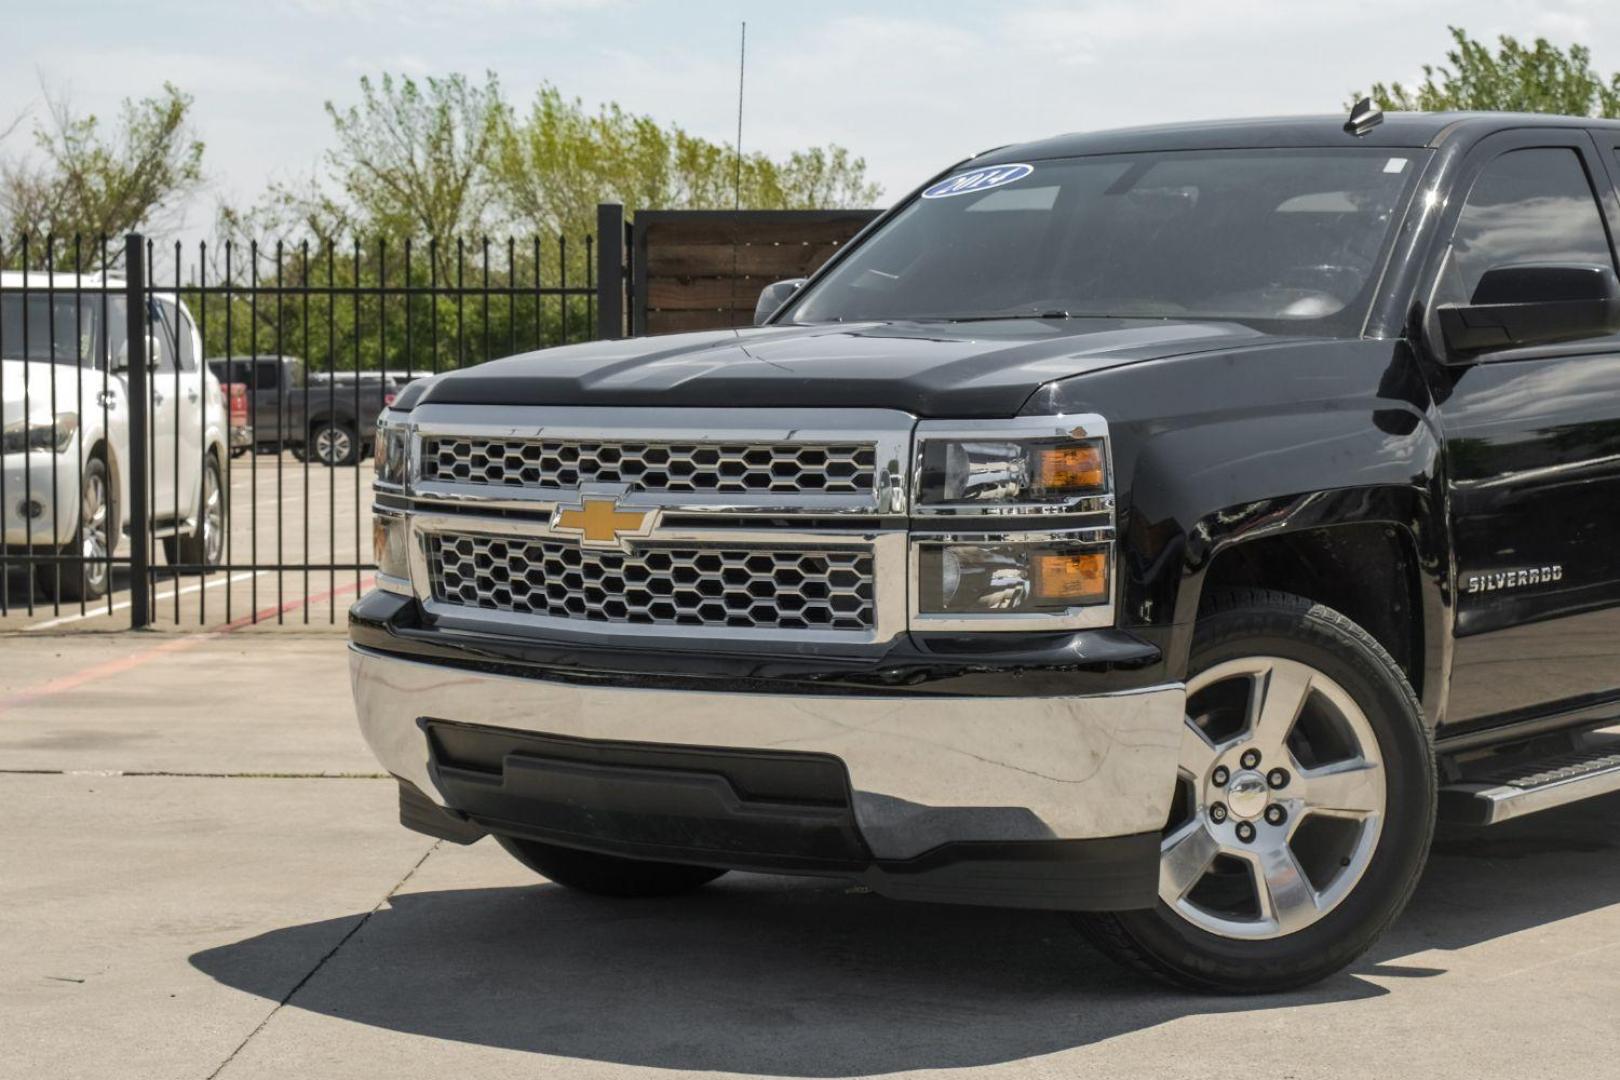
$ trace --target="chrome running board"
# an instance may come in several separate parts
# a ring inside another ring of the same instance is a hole
[[[1607,739],[1600,744],[1539,759],[1521,760],[1512,766],[1442,786],[1438,799],[1441,819],[1464,824],[1489,825],[1590,798],[1620,791],[1620,744]]]

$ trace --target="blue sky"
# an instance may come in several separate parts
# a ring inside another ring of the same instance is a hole
[[[938,167],[992,145],[1066,131],[1216,116],[1337,111],[1350,91],[1378,79],[1413,78],[1447,48],[1446,24],[1461,24],[1477,36],[1502,32],[1589,44],[1601,71],[1620,70],[1620,20],[1610,0],[1335,0],[1329,4],[1279,0],[1134,0],[850,3],[839,0],[788,3],[621,0],[260,0],[143,0],[142,4],[59,0],[43,4],[11,0],[0,20],[8,59],[0,70],[0,123],[40,102],[41,79],[86,110],[111,113],[122,96],[149,94],[167,78],[196,96],[196,127],[206,143],[210,187],[186,208],[187,232],[207,227],[218,199],[249,201],[269,178],[293,178],[315,168],[330,139],[323,101],[351,101],[360,75],[388,70],[415,74],[496,71],[514,101],[523,102],[543,79],[591,103],[611,100],[721,141],[735,133],[737,24],[748,19],[749,63],[744,147],[778,152],[811,143],[840,142],[866,157],[871,174],[893,199]],[[26,131],[0,144],[0,154],[27,151]]]

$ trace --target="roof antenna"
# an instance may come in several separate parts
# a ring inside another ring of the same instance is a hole
[[[1370,97],[1363,97],[1353,107],[1343,127],[1346,132],[1357,137],[1364,135],[1383,122],[1383,111],[1379,106],[1375,105]]]
[[[743,100],[746,55],[746,20],[741,25],[741,41],[739,57],[739,81],[737,119],[737,133],[735,155],[734,199],[735,209],[740,210],[741,196],[742,162]]]

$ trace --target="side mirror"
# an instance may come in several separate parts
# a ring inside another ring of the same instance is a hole
[[[754,325],[762,325],[781,308],[804,283],[805,279],[801,278],[774,282],[763,289],[756,304],[754,316]]]
[[[1527,264],[1496,267],[1484,273],[1470,303],[1441,305],[1436,312],[1448,362],[1466,362],[1477,355],[1505,349],[1600,337],[1620,332],[1620,280],[1608,266]]]
[[[161,365],[163,354],[161,340],[157,334],[148,333],[146,356],[148,369],[155,369]],[[129,367],[129,349],[127,339],[120,348],[114,362],[114,369],[118,371],[126,371]]]

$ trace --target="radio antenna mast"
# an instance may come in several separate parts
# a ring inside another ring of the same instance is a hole
[[[741,38],[739,58],[739,78],[737,120],[737,131],[735,151],[734,199],[734,208],[740,211],[741,195],[742,161],[742,145],[744,84],[746,57],[746,20],[741,23]]]

